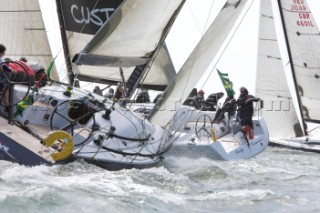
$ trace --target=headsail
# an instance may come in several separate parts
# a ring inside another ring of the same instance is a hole
[[[14,60],[19,60],[20,57],[26,57],[30,63],[39,63],[40,66],[47,67],[51,63],[53,58],[47,37],[47,33],[45,29],[42,16],[39,5],[38,0],[0,0],[0,13],[1,17],[0,22],[1,29],[0,34],[1,42],[7,47],[6,56],[4,56]],[[54,66],[50,76],[54,80],[59,80],[55,67]]]
[[[246,0],[229,0],[222,9],[196,47],[178,73],[175,83],[167,91],[168,94],[162,102],[162,104],[155,113],[152,118],[152,122],[156,123],[162,126],[165,126],[173,116],[178,108],[187,97],[191,91],[196,85],[218,52],[226,38],[245,6],[247,2]]]
[[[259,27],[258,54],[256,80],[256,96],[264,100],[264,107],[262,110],[262,115],[266,120],[269,132],[272,137],[282,138],[286,138],[294,136],[301,136],[302,132],[295,110],[285,74],[280,53],[278,40],[276,32],[274,14],[272,8],[272,2],[270,1],[260,0]]]
[[[119,5],[115,4],[112,8],[119,7],[110,18],[99,30],[94,36],[84,33],[87,31],[73,32],[73,29],[67,28],[68,43],[71,57],[75,56],[73,60],[76,64],[81,65],[77,67],[78,71],[77,76],[79,80],[94,81],[104,83],[116,83],[122,80],[119,68],[123,69],[124,80],[128,80],[134,70],[138,66],[145,66],[138,69],[145,69],[149,60],[156,60],[150,69],[149,74],[143,83],[145,88],[159,89],[158,88],[164,89],[175,74],[174,69],[166,48],[159,50],[159,57],[153,58],[155,50],[160,48],[158,44],[162,44],[164,42],[163,38],[168,26],[170,28],[176,12],[184,1],[180,0],[156,0],[152,1],[140,0],[127,0],[120,4],[123,1],[117,1]],[[64,13],[70,10],[72,5],[63,5]],[[94,5],[90,13],[101,10]],[[97,3],[103,1],[93,1]],[[111,5],[108,11],[111,11]],[[85,30],[86,24],[83,28]],[[77,45],[76,49],[74,45]],[[82,49],[80,53],[78,51]]]
[[[296,1],[278,0],[281,15],[283,20],[283,24],[289,56],[296,88],[301,114],[303,121],[307,121],[320,123],[319,104],[320,106],[320,93],[318,92],[320,88],[319,78],[320,74],[320,33],[309,7],[306,1]]]

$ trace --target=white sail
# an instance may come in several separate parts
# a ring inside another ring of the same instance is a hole
[[[297,93],[299,97],[301,114],[304,121],[310,121],[319,123],[320,119],[319,109],[320,101],[320,93],[318,92],[320,88],[319,77],[320,79],[320,41],[319,37],[320,33],[314,18],[306,1],[286,1],[280,0],[280,8],[283,19],[283,24],[285,32],[286,32],[288,48],[291,62],[293,69],[293,75],[295,79]]]
[[[49,66],[53,59],[50,48],[39,5],[38,0],[0,0],[0,13],[1,17],[0,21],[1,29],[0,33],[1,43],[5,45],[7,49],[5,57],[7,57],[13,60],[19,60],[22,56],[27,58],[30,63],[37,63],[42,66],[45,67]],[[50,78],[54,80],[58,80],[58,76],[55,67],[53,67]]]
[[[148,87],[156,89],[159,87],[163,90],[175,74],[171,60],[165,47],[159,50],[159,57],[153,58],[154,52],[158,48],[158,43],[163,44],[162,40],[167,29],[171,24],[175,12],[181,5],[185,1],[179,0],[155,0],[151,1],[141,0],[128,0],[119,5],[114,5],[120,7],[112,15],[109,21],[104,24],[95,35],[86,34],[82,31],[78,32],[72,32],[67,27],[68,33],[68,43],[70,51],[70,56],[73,57],[78,53],[77,57],[73,61],[79,65],[77,75],[80,80],[87,80],[110,83],[114,83],[122,81],[119,68],[120,66],[123,70],[124,79],[127,81],[136,67],[140,65],[146,65],[151,60],[155,60],[150,70],[148,75],[143,81],[144,87]],[[91,11],[99,10],[93,7]]]
[[[265,119],[267,124],[269,133],[272,137],[283,138],[294,136],[301,136],[302,132],[294,107],[289,88],[287,82],[283,67],[275,25],[272,7],[272,1],[261,0],[260,3],[259,26],[258,55],[256,79],[256,96],[260,98],[264,101],[264,107],[262,110],[262,115]]]
[[[168,89],[166,98],[163,100],[162,104],[155,113],[152,118],[152,122],[159,124],[157,125],[165,126],[173,116],[178,108],[187,97],[191,91],[193,89],[212,61],[225,41],[227,36],[244,8],[247,2],[246,0],[229,0],[222,9],[196,47],[178,73],[175,83],[172,87]]]

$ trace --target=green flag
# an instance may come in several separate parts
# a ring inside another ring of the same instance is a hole
[[[233,89],[233,83],[229,80],[228,75],[229,74],[223,73],[222,73],[217,69],[219,76],[222,82],[228,96],[234,96],[235,93]]]
[[[56,56],[49,65],[46,71],[46,74],[49,79],[50,79],[51,71],[53,67],[55,60],[57,56]]]
[[[27,105],[32,105],[34,102],[33,98],[33,94],[34,93],[30,94],[18,103],[16,107],[16,112],[14,113],[14,117],[18,116],[19,115],[23,116],[22,115],[23,111],[29,106]]]

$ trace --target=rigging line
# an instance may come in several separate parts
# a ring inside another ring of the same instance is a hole
[[[228,46],[230,45],[231,41],[234,37],[239,28],[247,14],[251,7],[252,7],[254,0],[252,0],[249,7],[248,8],[245,13],[242,17],[240,21],[240,22],[236,28],[237,29],[233,32],[231,37],[223,49],[222,52],[219,57],[212,69],[210,73],[203,84],[202,87],[204,87],[204,86],[207,82],[211,76],[214,70],[225,52]]]
[[[209,22],[210,17],[213,7],[215,1],[212,1],[210,8],[209,13],[208,15],[203,29],[201,30],[199,25],[197,21],[196,20],[195,16],[189,2],[188,6],[194,20],[194,22],[195,22],[199,32],[201,33],[201,38],[204,35],[205,31],[206,28]]]
[[[318,125],[316,126],[310,130],[306,131],[309,133],[314,132],[312,131],[316,131],[315,130],[320,128],[320,125]]]
[[[80,36],[82,33],[82,32],[86,26],[88,24],[84,24],[74,41],[75,42],[71,45],[67,44],[68,45],[70,50],[72,50],[73,49],[80,38]],[[74,73],[74,71],[72,69],[72,65],[71,63],[68,67],[66,62],[65,60],[65,65],[67,70],[69,70],[69,69],[73,71],[75,78],[77,78],[78,74]],[[97,5],[99,1],[100,0],[96,1],[93,7],[93,9],[96,8]],[[71,33],[67,39],[68,44],[70,42],[68,42],[71,37],[73,33]],[[65,78],[62,80],[68,80],[68,73],[67,75],[63,77]],[[61,15],[63,18],[64,21],[65,19],[64,13],[61,13]],[[62,46],[59,52],[64,48]],[[63,64],[61,67],[61,73],[62,71]],[[70,56],[71,55],[67,56],[70,57]],[[65,30],[64,28],[63,30]],[[65,73],[64,71],[63,73]]]
[[[85,23],[82,27],[79,33],[78,34],[77,38],[76,38],[74,43],[71,48],[71,50],[73,46],[74,47],[79,39],[79,38],[87,24]],[[99,1],[100,0],[96,1],[93,7],[93,9],[95,9],[97,5],[99,2]],[[64,21],[65,19],[64,14],[62,14]],[[69,41],[69,39],[71,36],[71,34],[68,39]]]
[[[199,32],[202,33],[200,28],[199,25],[196,20],[193,12],[192,13],[192,9],[189,2],[188,1],[188,6],[194,20],[194,22],[195,22]]]
[[[80,31],[75,39],[73,44],[72,45],[68,45],[70,50],[72,50],[74,48],[76,44],[79,40],[82,33],[84,29],[87,25],[87,23],[85,23],[82,27]],[[93,8],[94,10],[97,6],[99,2],[99,0],[97,0],[93,6]],[[72,32],[67,39],[68,42],[69,40],[74,33]],[[74,73],[75,78],[77,78],[79,74],[78,73]],[[72,63],[70,66],[71,67],[67,67],[67,69],[68,71],[68,68],[73,68],[72,67]],[[64,21],[65,19],[65,17],[63,13],[62,14]],[[105,23],[101,26],[102,27]],[[107,19],[106,23],[108,21]],[[69,56],[70,58],[70,55]]]
[[[211,6],[210,11],[207,17],[206,23],[202,31],[200,41],[202,39],[205,33],[205,30],[207,25],[209,21],[208,21],[212,11],[214,3],[214,2],[213,0]],[[181,95],[181,98],[185,92],[186,88],[188,84],[189,78],[190,80],[191,74],[193,72],[189,72],[188,79],[188,81],[187,81],[183,90],[183,92]],[[196,59],[197,57],[198,52],[200,47],[199,47],[193,51],[195,51],[195,56],[193,61],[191,67],[193,67]],[[196,20],[195,23],[197,23]],[[193,17],[195,20],[194,16]],[[201,30],[199,30],[200,31],[201,33]],[[197,26],[199,26],[198,24]],[[193,16],[193,13],[192,14]]]
[[[56,70],[58,76],[57,76],[59,80],[59,74],[62,73],[63,65],[59,68],[56,66],[56,62],[55,64]],[[56,12],[56,7],[55,7],[53,2],[51,1],[52,14],[55,14]],[[54,55],[50,55],[54,58],[52,59],[55,60],[61,52],[62,51],[62,47],[61,47],[58,52],[57,52],[55,57],[52,56]],[[55,23],[55,18],[53,15],[52,18],[51,22],[54,23]],[[56,26],[55,24],[53,25],[54,29],[53,31],[56,32]],[[42,16],[43,14],[40,6],[40,11]],[[51,34],[54,35],[55,39],[56,40],[57,40],[55,34]],[[47,35],[48,38],[48,33],[46,33]],[[61,30],[59,29],[58,29],[59,31]]]
[[[206,30],[205,30],[207,27],[209,23],[209,19],[212,11],[213,9],[214,1],[212,1],[212,3],[209,11],[210,11],[209,15],[207,17],[205,25],[202,32],[202,38],[204,34]]]

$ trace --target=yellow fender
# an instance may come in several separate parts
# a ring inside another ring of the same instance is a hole
[[[44,140],[44,142],[45,146],[50,147],[55,141],[59,140],[63,141],[63,142],[59,144],[59,148],[63,149],[62,150],[58,152],[51,154],[52,159],[55,161],[63,160],[67,158],[72,154],[73,148],[73,140],[71,136],[71,135],[64,131],[60,130],[50,133]]]

